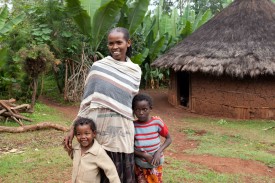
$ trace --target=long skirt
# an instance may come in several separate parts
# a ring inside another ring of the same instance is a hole
[[[154,168],[144,168],[140,167],[137,165],[135,165],[135,169],[136,181],[139,183],[163,183],[162,174],[162,165],[159,166]]]
[[[107,153],[113,161],[115,165],[118,172],[119,178],[120,176],[121,183],[136,183],[134,169],[134,153],[126,154],[128,153],[121,153],[106,151]],[[109,183],[109,181],[108,179],[102,170],[101,171],[101,183]]]

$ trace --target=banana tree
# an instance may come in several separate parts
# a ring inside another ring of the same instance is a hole
[[[13,83],[14,81],[14,79],[7,76],[9,73],[8,74],[6,69],[5,71],[5,65],[7,64],[8,56],[8,51],[9,51],[7,46],[3,44],[2,40],[6,37],[7,33],[8,33],[18,24],[25,18],[24,14],[21,14],[17,16],[14,18],[10,18],[8,7],[6,5],[1,9],[0,10],[0,80],[1,90],[7,86],[6,82],[7,83]]]
[[[0,11],[0,43],[5,36],[5,35],[13,29],[15,25],[19,24],[24,18],[26,16],[23,14],[21,14],[17,16],[16,17],[9,20],[9,13],[7,5],[5,5]],[[0,44],[0,62],[4,63],[3,62],[5,61],[6,55],[5,53],[7,53],[6,49],[3,48],[3,45]]]
[[[150,68],[150,64],[160,55],[169,49],[179,41],[183,39],[189,35],[197,29],[212,17],[210,9],[203,13],[201,12],[197,15],[191,10],[189,6],[186,7],[183,12],[183,15],[180,16],[177,9],[172,10],[171,14],[165,13],[162,12],[161,4],[162,0],[153,14],[145,17],[143,22],[140,28],[144,35],[144,40],[147,49],[144,49],[144,53],[140,54],[136,59],[142,59],[141,61],[135,60],[136,63],[142,63],[143,74],[144,72],[143,78],[145,81],[146,85],[153,83],[158,83],[161,81],[160,74],[153,74],[162,72],[168,74],[170,73],[163,70],[159,70]],[[148,56],[144,56],[146,52]],[[158,82],[151,82],[155,80]]]
[[[92,0],[94,1],[88,0],[66,0],[68,9],[74,16],[75,21],[79,27],[83,34],[89,36],[92,49],[93,53],[97,55],[98,48],[103,38],[106,34],[108,30],[112,27],[119,21],[120,15],[120,11],[124,4],[125,4],[125,0],[115,0],[117,1],[109,0]]]
[[[24,18],[26,16],[23,14],[21,14],[17,16],[16,17],[9,20],[9,13],[7,5],[5,5],[0,11],[0,40],[4,37],[6,33],[7,33],[13,29],[15,25],[19,24]]]

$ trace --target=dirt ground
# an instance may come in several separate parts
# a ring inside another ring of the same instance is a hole
[[[209,155],[191,155],[184,153],[184,150],[192,148],[196,148],[199,142],[187,140],[184,134],[178,130],[184,128],[184,127],[180,121],[184,120],[184,117],[189,116],[195,116],[195,114],[189,113],[180,108],[174,107],[168,103],[167,94],[167,90],[147,90],[142,92],[148,93],[152,96],[154,104],[153,114],[161,117],[165,121],[168,126],[171,135],[173,140],[172,147],[166,150],[165,154],[170,157],[195,163],[206,166],[210,169],[221,173],[240,174],[242,173],[247,175],[264,176],[275,178],[275,169],[268,167],[262,163],[254,161],[244,160],[239,159],[235,158],[227,158],[217,157]],[[44,98],[42,101],[48,105],[51,106],[61,112],[69,118],[74,119],[78,111],[78,106],[65,106],[59,105],[51,101]],[[197,135],[203,135],[206,131],[200,131]]]

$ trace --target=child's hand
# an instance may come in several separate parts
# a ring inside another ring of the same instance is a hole
[[[152,160],[153,160],[153,156],[151,154],[147,153],[144,155],[145,160],[149,163],[151,164]]]
[[[151,163],[153,166],[158,166],[160,164],[161,152],[157,151],[154,155]]]

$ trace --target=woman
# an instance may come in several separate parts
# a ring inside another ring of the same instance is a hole
[[[97,126],[97,134],[96,139],[102,146],[104,148],[115,164],[122,183],[135,183],[134,166],[134,131],[132,105],[133,96],[138,93],[141,76],[141,71],[140,67],[132,62],[129,57],[131,56],[131,43],[128,30],[124,28],[118,27],[111,30],[108,35],[108,48],[111,56],[108,56],[98,61],[93,64],[86,80],[85,85],[83,99],[80,105],[78,116],[79,117],[89,118],[94,120]],[[69,133],[64,139],[66,148],[71,148],[73,133],[72,128]],[[109,182],[104,175],[102,175],[102,182]]]

